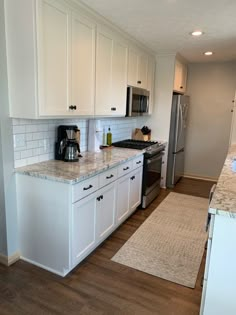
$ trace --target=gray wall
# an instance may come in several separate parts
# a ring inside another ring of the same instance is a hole
[[[13,140],[12,135],[12,124],[9,115],[8,89],[7,82],[6,52],[4,18],[4,1],[0,0],[0,102],[1,106],[0,119],[0,199],[0,253],[10,256],[18,250],[17,237],[17,222],[16,199],[15,189],[14,172]]]
[[[218,178],[228,149],[232,112],[231,114],[232,102],[236,87],[236,60],[235,62],[192,64],[188,65],[188,73],[187,92],[191,98],[191,104],[189,112],[186,142],[185,169],[185,174],[201,177]]]

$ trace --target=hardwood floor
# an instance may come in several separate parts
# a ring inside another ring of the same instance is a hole
[[[204,270],[204,258],[201,265],[195,289],[190,289],[162,279],[138,271],[111,261],[112,257],[167,195],[172,190],[162,190],[157,199],[146,210],[138,210],[123,224],[97,249],[65,278],[59,277],[23,261],[19,261],[9,268],[0,265],[0,315],[19,314],[96,314],[149,314],[172,315],[195,315],[199,314],[201,294],[201,281]],[[176,186],[173,191],[207,198],[213,182],[188,179],[182,179]]]

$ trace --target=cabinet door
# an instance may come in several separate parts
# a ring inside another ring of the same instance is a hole
[[[147,89],[150,93],[149,98],[149,114],[152,114],[154,103],[154,97],[155,79],[155,59],[150,57],[148,61],[148,74],[147,85]]]
[[[112,68],[112,89],[111,93],[112,97],[111,106],[112,106],[111,110],[112,110],[110,114],[114,116],[117,115],[121,116],[125,116],[126,112],[126,107],[127,85],[127,75],[128,53],[128,47],[126,43],[115,39],[113,43],[113,47]]]
[[[131,213],[140,205],[141,201],[141,197],[142,179],[142,166],[135,171],[130,174],[130,192],[129,205],[130,213]]]
[[[72,65],[71,69],[72,73],[71,96],[71,103],[76,106],[75,115],[93,115],[94,111],[95,69],[95,24],[77,14],[73,13],[72,18]]]
[[[147,88],[147,83],[148,65],[148,55],[145,54],[145,53],[141,53],[139,54],[138,63],[138,74],[137,83],[140,88],[148,89]]]
[[[96,218],[96,231],[97,241],[99,242],[105,239],[113,230],[115,226],[115,217],[116,195],[116,187],[115,183],[113,183],[98,191],[99,195],[97,197]]]
[[[138,70],[139,56],[138,52],[134,49],[130,47],[129,48],[128,65],[128,85],[133,86],[137,86],[138,74]]]
[[[72,207],[72,265],[74,266],[79,263],[82,259],[88,255],[91,250],[95,247],[96,240],[95,229],[95,223],[96,201],[96,196],[97,195],[93,194],[75,203]]]
[[[174,91],[181,92],[179,93],[184,93],[186,90],[187,71],[187,66],[179,61],[180,60],[176,60],[175,65],[175,69],[174,86]]]
[[[112,60],[113,44],[113,40],[112,35],[105,31],[101,28],[98,28],[97,33],[97,41],[96,64],[96,90],[95,113],[97,115],[111,115],[111,110],[112,104],[111,100],[112,78]]]
[[[70,11],[64,3],[63,1],[43,0],[39,2],[39,67],[39,114],[43,116],[51,115],[55,116],[58,115],[66,115],[70,114],[68,108],[70,103],[69,94],[69,88],[70,84],[69,80],[70,74],[70,36]]]
[[[116,220],[117,224],[119,224],[123,222],[127,217],[129,213],[129,207],[130,201],[129,203],[130,187],[130,175],[127,175],[122,177],[118,180],[117,187],[117,201]]]

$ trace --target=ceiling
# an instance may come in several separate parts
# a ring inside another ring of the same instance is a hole
[[[179,52],[188,62],[221,61],[236,60],[236,0],[131,0],[82,0],[82,2],[106,18],[144,44],[158,54],[174,53]],[[194,30],[201,30],[205,33],[200,37],[192,37],[189,33]],[[214,55],[206,57],[203,52],[212,50]]]

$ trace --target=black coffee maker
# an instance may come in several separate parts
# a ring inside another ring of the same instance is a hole
[[[80,131],[76,125],[62,125],[58,127],[57,140],[56,144],[55,145],[55,159],[58,160],[62,160],[68,162],[74,162],[78,161],[78,157],[81,157],[80,151],[79,138]]]

